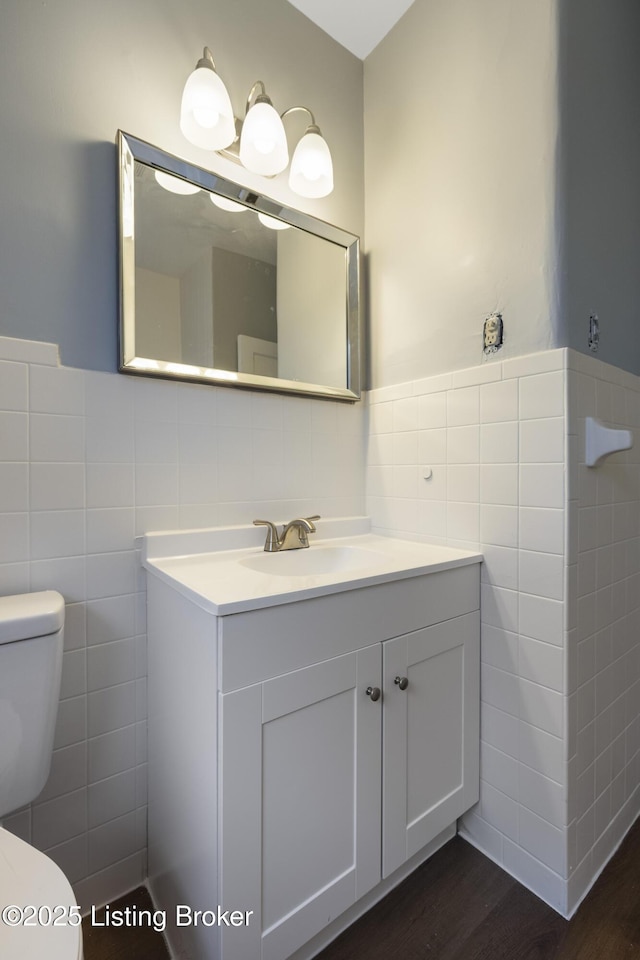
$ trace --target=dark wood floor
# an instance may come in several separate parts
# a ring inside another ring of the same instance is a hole
[[[456,837],[319,955],[319,960],[490,960],[640,960],[640,822],[636,824],[572,920],[568,922],[462,839]]]
[[[639,820],[572,920],[566,921],[462,839],[456,837],[320,954],[317,960],[640,960],[640,824]],[[169,960],[162,936],[148,929],[91,928],[86,919],[83,925],[85,941],[85,960]],[[147,892],[142,888],[110,907],[117,910],[128,904],[151,910]]]
[[[84,960],[170,960],[170,956],[162,935],[151,927],[134,927],[93,926],[90,917],[85,917],[83,921]],[[142,887],[109,905],[111,912],[131,907],[140,910],[155,910],[147,889]],[[104,909],[97,911],[96,920],[104,923]]]

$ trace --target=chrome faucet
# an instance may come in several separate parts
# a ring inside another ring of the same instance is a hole
[[[267,552],[277,552],[294,549],[309,548],[308,534],[316,533],[315,521],[319,520],[320,516],[316,515],[308,518],[297,518],[284,525],[281,536],[278,533],[278,529],[273,522],[265,520],[253,520],[254,525],[264,525],[268,527],[264,549]]]

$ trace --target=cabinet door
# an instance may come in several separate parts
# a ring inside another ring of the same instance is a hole
[[[381,698],[374,701],[365,693],[368,687],[381,687],[381,656],[379,644],[221,696],[220,877],[224,908],[255,911],[247,927],[222,930],[223,960],[283,960],[380,881],[380,854]]]
[[[478,799],[479,777],[479,614],[472,613],[383,643],[383,680],[385,703],[383,748],[383,876],[386,877],[454,821]]]

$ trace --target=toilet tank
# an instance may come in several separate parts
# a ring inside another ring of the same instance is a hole
[[[0,598],[0,817],[32,801],[42,791],[49,774],[59,697],[63,647],[64,599],[56,590]]]

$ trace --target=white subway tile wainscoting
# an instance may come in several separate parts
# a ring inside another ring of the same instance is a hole
[[[134,538],[148,531],[246,523],[261,515],[285,521],[297,515],[358,516],[368,510],[376,533],[482,550],[481,799],[459,825],[464,836],[567,917],[572,913],[638,813],[640,794],[640,379],[571,350],[552,350],[371,391],[366,401],[355,405],[62,368],[55,345],[0,338],[0,595],[49,588],[61,590],[67,602],[62,688],[51,777],[38,801],[6,819],[4,825],[51,855],[68,875],[81,903],[106,902],[141,882],[146,873],[146,593]],[[634,432],[636,445],[593,470],[584,465],[584,420],[588,415]]]
[[[133,538],[147,531],[251,522],[258,515],[284,520],[300,515],[350,515],[363,513],[364,437],[363,406],[140,378],[61,367],[55,345],[0,337],[0,595],[57,588],[67,600],[61,698],[50,779],[37,802],[5,819],[3,825],[49,854],[68,875],[80,903],[103,903],[140,883],[146,875],[146,588]]]
[[[367,503],[376,532],[481,549],[485,559],[482,572],[481,800],[460,824],[462,834],[567,917],[572,913],[640,811],[640,378],[570,350],[553,350],[370,392]],[[594,470],[584,466],[584,418],[589,415],[636,432],[636,446]]]

